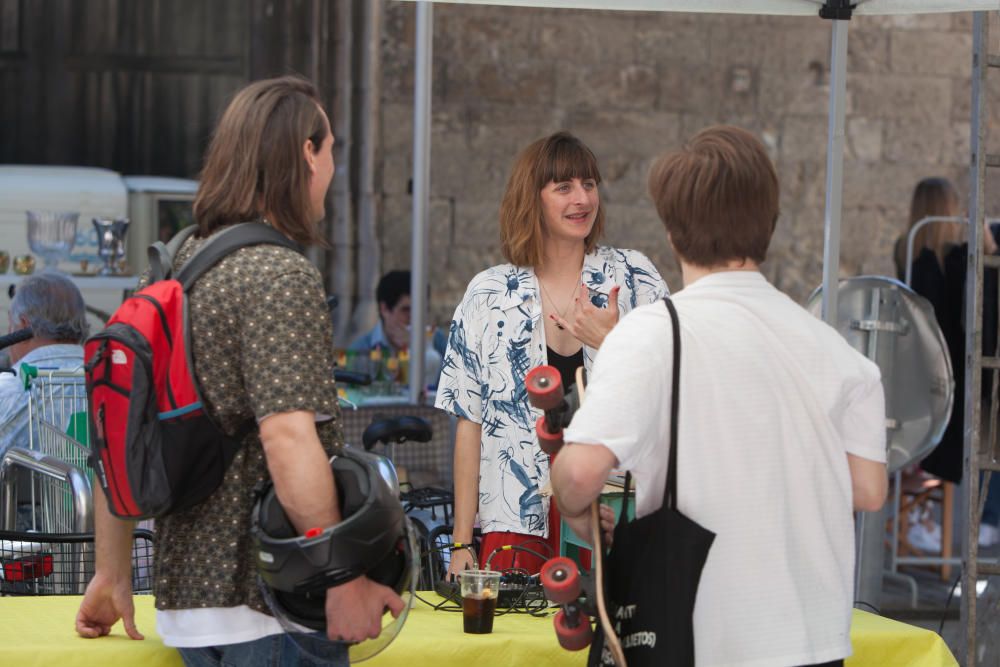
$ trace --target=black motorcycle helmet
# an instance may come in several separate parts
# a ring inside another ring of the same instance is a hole
[[[310,530],[304,535],[298,533],[285,513],[270,483],[259,495],[252,514],[252,534],[256,551],[257,569],[273,612],[282,622],[287,621],[318,631],[326,629],[325,604],[326,590],[363,575],[402,594],[415,584],[417,554],[411,527],[398,497],[398,489],[380,472],[385,466],[378,455],[345,447],[342,453],[331,459],[342,518],[340,524],[321,530]]]

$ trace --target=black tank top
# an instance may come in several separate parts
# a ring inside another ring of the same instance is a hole
[[[546,347],[548,364],[556,368],[560,374],[564,392],[568,392],[571,387],[575,385],[576,373],[576,369],[583,365],[583,350],[582,348],[572,355],[568,356],[561,355],[553,351],[552,347]]]

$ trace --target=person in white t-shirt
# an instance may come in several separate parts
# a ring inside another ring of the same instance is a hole
[[[660,157],[650,173],[649,190],[682,269],[684,289],[672,297],[679,315],[682,345],[678,450],[678,510],[716,534],[702,576],[694,612],[695,653],[698,666],[839,664],[851,653],[850,628],[854,567],[853,510],[874,511],[883,505],[887,490],[884,395],[878,367],[850,347],[838,333],[771,286],[757,268],[765,258],[778,214],[779,190],[776,172],[759,139],[739,128],[718,125],[699,132],[683,148]],[[612,469],[631,470],[637,492],[637,517],[645,516],[660,507],[666,474],[670,425],[672,343],[671,320],[663,302],[636,308],[607,336],[595,361],[585,400],[565,434],[567,444],[555,459],[552,481],[559,508],[577,534],[587,535],[588,509]]]

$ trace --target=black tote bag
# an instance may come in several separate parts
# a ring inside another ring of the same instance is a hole
[[[673,350],[670,445],[666,485],[662,506],[650,515],[628,522],[625,514],[630,494],[631,476],[626,474],[624,499],[612,546],[605,563],[605,599],[609,601],[608,613],[619,637],[629,667],[689,667],[695,664],[693,622],[693,614],[700,577],[715,535],[677,510],[677,467],[679,392],[681,341],[677,313],[669,299],[663,299],[671,317],[674,343]],[[603,632],[599,623],[589,653],[588,666],[593,667],[614,665],[611,655],[606,649]]]

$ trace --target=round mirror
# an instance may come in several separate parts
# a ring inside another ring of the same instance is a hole
[[[888,458],[888,471],[893,472],[928,455],[940,440],[950,418],[954,394],[954,378],[945,340],[929,302],[897,280],[882,276],[861,276],[843,280],[839,283],[837,329],[852,347],[876,363],[881,370],[885,393]],[[809,298],[806,307],[814,316],[821,317],[821,286]]]

